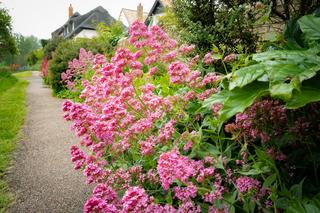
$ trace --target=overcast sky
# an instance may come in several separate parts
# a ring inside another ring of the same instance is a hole
[[[39,38],[50,38],[52,32],[63,25],[68,20],[68,8],[70,4],[72,4],[75,12],[82,14],[86,13],[98,6],[102,6],[116,19],[118,19],[121,9],[122,8],[135,9],[140,2],[144,7],[144,12],[149,12],[155,0],[0,0],[2,3],[0,6],[8,9],[13,19],[13,29],[15,33],[20,33],[23,35],[34,35]]]

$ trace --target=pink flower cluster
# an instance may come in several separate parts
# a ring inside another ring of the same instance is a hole
[[[43,78],[47,78],[48,76],[48,65],[49,61],[48,58],[45,57],[42,61],[41,65],[40,66],[40,71]]]
[[[249,192],[247,191],[255,190],[255,191],[259,190],[260,186],[260,182],[252,178],[244,176],[245,177],[239,177],[236,181],[236,186],[239,191],[239,192],[244,193]]]
[[[61,82],[66,85],[68,89],[72,89],[75,85],[75,81],[78,77],[79,79],[83,73],[87,72],[91,68],[93,64],[94,56],[92,52],[90,51],[87,52],[85,49],[81,48],[80,51],[78,59],[74,59],[68,63],[68,68],[65,72],[61,73]]]
[[[287,117],[285,108],[276,100],[272,100],[266,99],[261,101],[257,101],[243,113],[237,113],[235,122],[227,125],[225,127],[226,132],[232,133],[238,136],[238,140],[239,139],[247,138],[245,139],[252,140],[261,139],[262,142],[266,142],[269,141],[271,136],[275,136],[279,135],[282,131],[284,126],[286,125]]]

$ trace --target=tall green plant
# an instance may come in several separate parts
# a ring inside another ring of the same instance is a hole
[[[320,100],[320,87],[317,81],[319,77],[318,71],[320,70],[320,33],[319,29],[320,25],[320,18],[311,15],[300,18],[298,22],[303,33],[305,44],[314,45],[312,48],[295,50],[277,50],[254,54],[250,65],[237,70],[227,76],[225,80],[224,89],[219,93],[214,95],[205,101],[204,106],[210,106],[216,103],[221,103],[223,106],[219,114],[220,122],[224,122],[239,112],[243,112],[248,107],[259,97],[268,96],[280,99],[286,103],[286,107],[290,109],[298,108],[306,105],[306,104]]]
[[[181,38],[184,42],[196,44],[199,49],[203,51],[207,51],[211,50],[213,44],[226,46],[227,52],[233,52],[238,51],[236,47],[240,45],[248,52],[254,52],[256,49],[258,38],[258,34],[254,31],[255,25],[265,14],[268,10],[268,6],[264,5],[261,7],[254,2],[242,1],[209,0],[211,1],[203,0],[198,1],[188,0],[175,0],[173,3],[173,10],[176,16],[181,33]]]

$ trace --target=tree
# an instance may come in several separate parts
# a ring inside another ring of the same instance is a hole
[[[267,1],[263,1],[267,4],[272,4],[272,8],[271,15],[272,13],[272,18],[275,22],[280,21],[287,21],[291,19],[298,18],[304,15],[313,13],[316,9],[320,8],[320,0],[285,0],[281,1],[277,0],[265,0]]]
[[[66,40],[63,37],[59,36],[54,36],[54,37],[46,41],[48,42],[44,43],[46,42],[42,42],[42,45],[44,45],[43,49],[44,57],[45,57],[49,60],[52,59],[52,54],[58,46],[58,45],[64,41]]]
[[[193,43],[199,46],[200,50],[205,51],[210,50],[213,44],[226,46],[228,52],[237,50],[236,46],[240,45],[248,52],[255,52],[258,39],[255,29],[261,22],[265,18],[269,16],[272,23],[277,23],[284,24],[291,19],[298,18],[306,14],[310,14],[320,7],[320,0],[232,0],[173,0],[173,12],[175,13],[181,34],[180,36],[182,40],[189,43]]]
[[[43,53],[42,49],[37,49],[39,50],[34,50],[29,53],[27,59],[28,65],[31,66],[35,65],[37,62],[43,59]]]
[[[255,3],[248,4],[246,0],[236,0],[232,1],[228,0],[174,0],[172,9],[176,16],[179,28],[182,33],[181,38],[184,42],[196,44],[201,51],[210,51],[213,45],[221,45],[225,46],[227,52],[232,52],[236,51],[239,44],[246,52],[255,52],[258,36],[254,31],[255,23],[259,20],[266,9],[265,7],[261,9],[255,7]]]
[[[3,57],[9,54],[15,54],[17,51],[15,40],[13,34],[12,35],[11,17],[6,9],[2,8],[0,8],[0,61],[3,61]]]
[[[48,44],[49,40],[50,39],[40,39],[40,42],[43,49],[47,44]]]
[[[27,65],[28,61],[27,59],[29,54],[33,51],[34,51],[40,48],[39,39],[34,36],[24,36],[20,34],[16,34],[15,37],[18,50],[18,54],[14,57],[14,63],[19,64],[23,66]]]

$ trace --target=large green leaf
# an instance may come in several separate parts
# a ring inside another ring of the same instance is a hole
[[[266,69],[266,66],[263,64],[255,64],[250,66],[242,68],[236,71],[232,77],[231,81],[229,85],[229,89],[231,90],[235,88],[236,87],[242,87],[254,81],[265,73]]]
[[[267,83],[258,82],[254,82],[242,88],[235,88],[234,90],[230,91],[229,96],[225,102],[224,103],[222,108],[219,113],[219,118],[220,122],[223,122],[227,120],[239,112],[242,112],[249,106],[253,103],[255,99],[266,94],[267,93],[268,85]]]
[[[300,89],[300,91],[295,91],[294,90],[292,99],[289,100],[286,104],[286,108],[290,109],[294,109],[302,107],[309,103],[313,102],[320,101],[320,77],[318,74],[317,76],[311,79],[304,82],[303,83]]]
[[[286,26],[283,34],[286,41],[286,47],[289,49],[300,49],[306,46],[303,40],[303,35],[299,25],[296,18],[295,19],[289,20]]]
[[[316,55],[320,53],[320,49],[317,45],[315,48],[307,50],[300,50],[290,51],[286,50],[272,51],[261,53],[253,55],[253,59],[259,63],[246,67],[242,68],[234,72],[229,84],[229,89],[231,90],[237,87],[242,87],[249,84],[257,79],[259,79],[263,76],[267,76],[267,80],[271,82],[271,86],[276,84],[283,83],[287,82],[294,78],[298,79],[301,82],[308,79],[313,77],[320,69],[320,57]]]
[[[217,93],[205,100],[202,106],[202,107],[206,108],[210,108],[213,104],[218,104],[216,103],[224,104],[226,100],[230,97],[231,93],[229,90],[225,89],[223,90],[218,93]]]
[[[268,93],[268,83],[256,81],[242,88],[236,88],[230,91],[226,89],[212,96],[204,101],[203,106],[207,108],[212,106],[214,104],[219,103],[224,104],[222,108],[219,112],[219,120],[222,124],[224,122],[239,112],[243,112],[246,108],[252,104],[256,98],[260,97]]]
[[[279,99],[287,100],[291,99],[292,95],[292,93],[295,88],[294,84],[290,83],[281,83],[279,84],[274,85],[269,89],[271,97],[281,98]]]
[[[304,16],[298,20],[298,22],[302,31],[305,35],[306,39],[309,40],[313,41],[316,40],[320,40],[320,17],[318,17],[311,15],[306,15],[308,16]]]
[[[294,109],[302,107],[309,103],[313,102],[320,101],[320,90],[319,86],[318,88],[306,86],[307,87],[302,87],[300,92],[298,91],[296,91],[293,95],[292,99],[287,102],[286,107],[286,108],[290,109]]]
[[[315,54],[320,53],[320,49],[317,45],[316,47],[311,49],[305,50],[279,50],[269,51],[261,53],[255,54],[253,56],[253,60],[260,62],[269,61],[280,60],[289,61],[293,63],[298,64],[302,62],[313,63],[318,63],[320,57]]]

